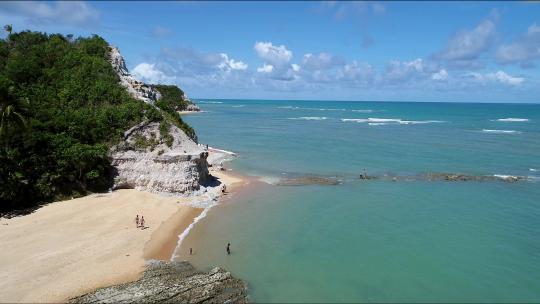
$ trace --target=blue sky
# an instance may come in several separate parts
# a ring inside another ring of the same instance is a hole
[[[120,48],[130,70],[145,82],[178,84],[190,97],[205,98],[311,99],[482,102],[540,102],[540,4],[532,2],[240,2],[37,2],[0,2],[0,19],[4,24],[11,23],[16,31],[26,29],[81,35],[98,34]]]

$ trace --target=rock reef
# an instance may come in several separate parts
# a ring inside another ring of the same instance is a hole
[[[339,180],[333,177],[310,176],[299,176],[301,177],[296,177],[284,178],[280,179],[275,185],[282,186],[294,186],[317,185],[336,185],[341,184]]]
[[[243,281],[235,278],[228,272],[218,267],[206,273],[197,271],[191,264],[185,261],[181,262],[154,261],[150,261],[142,277],[136,281],[99,289],[87,294],[71,299],[70,303],[247,303],[247,286]]]
[[[390,174],[376,175],[372,175],[360,174],[359,179],[362,180],[380,180],[403,181],[436,181],[459,182],[467,182],[472,181],[481,182],[494,181],[515,182],[527,180],[528,178],[524,176],[496,175],[476,175],[456,173],[447,173],[443,172],[437,173],[423,173],[415,175],[405,175],[403,176]]]

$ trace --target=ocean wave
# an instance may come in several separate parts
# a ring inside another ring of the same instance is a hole
[[[397,118],[374,118],[360,119],[344,118],[340,120],[343,122],[349,122],[366,123],[366,122],[370,125],[377,125],[398,124],[402,124],[406,125],[411,124],[417,124],[438,123],[442,123],[446,121],[432,120],[418,121],[408,120],[404,120]]]
[[[197,223],[206,216],[208,212],[214,205],[209,205],[211,206],[206,207],[198,216],[194,218],[193,222],[178,236],[178,239],[176,247],[174,251],[175,254],[172,255],[171,260],[172,261],[174,261],[179,255],[176,253],[184,239],[185,239],[191,230],[192,230],[196,223]]]
[[[485,133],[502,134],[518,134],[522,133],[520,131],[512,130],[507,130],[489,129],[484,129],[481,131]]]
[[[359,109],[354,109],[350,111],[353,111],[351,112],[366,113],[373,113],[374,111],[370,109],[363,110]]]
[[[326,117],[298,117],[296,118],[289,118],[287,119],[296,120],[325,120],[328,118]]]
[[[529,119],[523,118],[500,118],[502,119],[497,119],[493,121],[506,122],[525,122],[529,121]]]
[[[246,106],[244,105],[234,105],[231,107],[236,108],[240,108]]]
[[[533,172],[537,172],[539,170],[534,168],[529,168],[529,171]]]
[[[201,100],[203,101],[197,101],[197,103],[213,104],[221,104],[224,102],[216,101],[207,101]]]

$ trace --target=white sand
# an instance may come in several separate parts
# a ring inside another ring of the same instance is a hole
[[[71,298],[98,288],[136,280],[142,273],[147,259],[169,260],[177,245],[178,237],[204,209],[189,207],[186,203],[198,197],[184,198],[170,197],[134,190],[119,190],[111,193],[92,195],[76,199],[52,203],[41,208],[31,214],[10,219],[0,218],[0,302],[64,302]],[[222,171],[217,168],[211,168],[211,173],[227,186],[227,193],[244,184],[243,177],[234,175],[229,171]],[[145,218],[147,229],[139,229],[135,227],[135,217],[138,213]]]
[[[53,203],[46,206],[29,215],[10,219],[0,219],[0,242],[2,246],[0,253],[0,302],[61,302],[99,287],[130,281],[139,277],[145,265],[145,258],[158,257],[169,240],[175,240],[177,231],[187,227],[202,210],[188,207],[178,204],[179,199],[133,190],[121,190],[106,194],[98,194],[72,200]],[[136,229],[134,219],[136,214],[144,215],[147,229]]]

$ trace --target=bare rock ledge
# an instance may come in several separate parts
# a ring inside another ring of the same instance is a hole
[[[169,262],[153,260],[149,262],[148,266],[143,275],[138,281],[102,288],[69,300],[73,303],[247,303],[247,286],[243,281],[235,278],[228,272],[221,268],[217,267],[206,273],[197,271],[189,262]]]

